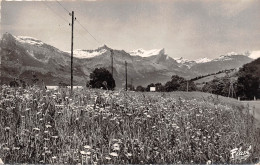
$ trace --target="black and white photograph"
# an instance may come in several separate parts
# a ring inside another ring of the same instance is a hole
[[[260,0],[0,0],[0,154],[0,165],[9,164],[154,164],[253,164],[260,165]]]

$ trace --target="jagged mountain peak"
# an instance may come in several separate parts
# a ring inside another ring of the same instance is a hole
[[[6,32],[6,33],[3,34],[1,39],[1,43],[3,44],[7,44],[11,42],[15,42],[16,41],[15,37],[11,34]]]
[[[43,42],[35,38],[26,36],[14,36],[16,40],[22,43],[36,45],[40,46],[44,44]]]
[[[14,36],[10,33],[7,32],[2,35],[2,40],[13,39],[14,39]]]
[[[40,40],[33,37],[25,36],[16,36],[6,32],[6,33],[3,34],[1,41],[2,45],[5,47],[4,45],[8,46],[9,45],[13,45],[14,47],[14,44],[24,48],[28,51],[34,52],[35,51],[44,50],[42,49],[50,50],[54,52],[64,53],[65,52],[58,49],[59,48],[54,47],[51,45],[45,43]]]
[[[139,49],[128,52],[131,56],[134,56],[147,57],[158,55],[165,55],[165,51],[163,47],[163,49],[157,49],[145,50],[141,48],[139,48]]]
[[[7,41],[5,40],[10,41],[14,40],[16,41],[23,44],[35,45],[40,46],[44,45],[44,43],[42,41],[32,37],[26,36],[16,36],[9,33],[4,33],[2,37],[2,41]]]
[[[113,49],[109,47],[105,44],[97,48],[97,50],[102,50],[103,49],[107,50],[111,50]]]
[[[9,33],[7,32],[2,35],[2,40],[5,39],[12,37],[14,37]]]

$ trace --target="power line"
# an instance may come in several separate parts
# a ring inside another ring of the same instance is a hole
[[[86,27],[85,27],[80,23],[78,19],[76,19],[76,23],[77,21],[78,23],[90,36],[99,44],[101,43],[88,31]],[[70,11],[63,6],[60,2],[56,0],[57,3],[67,12],[71,15]]]
[[[52,11],[55,15],[59,17],[66,22],[70,24],[70,22],[69,21],[65,19],[66,18],[62,16],[52,8],[46,3],[44,2],[46,1],[41,1],[44,5]],[[83,38],[87,40],[85,41],[88,41],[94,43],[94,42],[85,37]],[[75,31],[76,29],[79,34],[80,32],[80,30],[75,27],[74,26]],[[76,32],[77,37],[82,37],[82,35],[77,35],[77,34]]]
[[[99,45],[101,43],[87,30],[76,18],[76,22],[78,22],[81,27],[95,40]]]
[[[56,0],[57,3],[66,11],[70,14],[70,11],[65,8],[60,2]]]
[[[64,18],[64,17],[59,14],[54,10],[47,4],[43,1],[41,1],[44,5],[48,7],[52,12],[65,21],[65,22],[70,23],[69,21]]]
[[[97,43],[91,39],[91,40],[85,36],[80,35],[81,31],[76,27],[78,26],[74,26],[74,29],[78,32],[74,34],[76,35],[75,36],[76,38],[83,37],[85,41],[90,42],[93,44]],[[78,35],[78,33],[79,33],[79,34]]]

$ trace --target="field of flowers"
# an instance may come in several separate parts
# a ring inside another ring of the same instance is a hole
[[[105,164],[124,164],[175,163],[253,163],[260,157],[260,131],[255,126],[255,121],[246,108],[240,106],[223,104],[217,99],[206,98],[201,100],[191,99],[187,100],[180,97],[172,97],[165,93],[156,93],[152,94],[120,91],[108,91],[88,89],[78,89],[74,91],[74,95],[70,97],[68,89],[47,90],[36,87],[25,89],[2,86],[0,97],[0,157],[4,163],[34,163]],[[250,156],[243,160],[232,160],[230,150],[241,147],[247,148],[251,145]]]

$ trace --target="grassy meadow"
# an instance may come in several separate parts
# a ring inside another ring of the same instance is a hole
[[[0,97],[0,157],[4,163],[34,163],[50,164],[55,163],[64,164],[120,164],[177,163],[186,164],[199,163],[203,164],[210,163],[216,164],[223,163],[254,163],[260,159],[260,130],[256,126],[256,120],[250,113],[248,107],[244,106],[237,101],[233,99],[197,92],[148,93],[117,91],[109,91],[89,89],[78,89],[74,91],[74,95],[70,97],[68,89],[46,90],[36,87],[25,89],[2,86]],[[242,150],[249,148],[251,145],[250,156],[242,160],[233,160],[230,152],[233,149],[242,147]]]
[[[252,110],[254,110],[252,113],[259,122],[258,126],[260,127],[260,100],[256,101],[243,101],[243,102],[245,106],[249,106]]]

